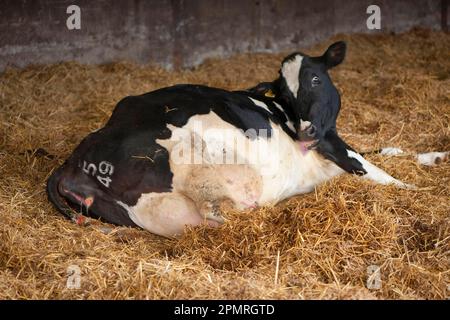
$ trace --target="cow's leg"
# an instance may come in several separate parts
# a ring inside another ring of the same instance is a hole
[[[414,156],[417,160],[419,164],[427,166],[432,166],[437,165],[447,160],[450,155],[450,151],[444,152],[438,152],[416,153],[406,153],[402,150],[398,148],[391,147],[387,147],[378,150],[367,152],[364,154],[377,153],[383,155],[392,156],[403,155]]]
[[[347,172],[358,175],[384,185],[393,184],[402,188],[414,188],[414,186],[404,183],[401,181],[394,178],[383,170],[370,163],[360,154],[355,151],[340,138],[335,131],[332,131],[327,133],[324,139],[318,147],[318,152],[328,159],[336,163],[340,167]]]
[[[405,183],[399,180],[394,178],[383,170],[377,167],[365,159],[361,155],[356,152],[352,150],[347,150],[349,157],[357,160],[361,165],[365,173],[366,174],[362,174],[362,177],[384,185],[391,184],[395,185],[402,188],[414,188],[414,186]]]

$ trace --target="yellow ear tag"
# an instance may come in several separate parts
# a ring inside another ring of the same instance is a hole
[[[271,89],[267,90],[269,91],[266,91],[264,95],[267,97],[274,98],[275,98],[275,95]]]

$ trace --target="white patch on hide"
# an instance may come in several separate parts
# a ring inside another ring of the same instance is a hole
[[[288,119],[285,123],[288,128],[294,132],[296,131],[294,126],[292,122],[289,120]]]
[[[272,114],[272,113],[269,109],[267,105],[263,102],[252,98],[250,97],[248,97],[254,104],[264,109],[270,113]]]
[[[281,105],[280,106],[277,102],[273,102],[276,107],[283,113],[284,113],[284,111]]]
[[[285,123],[288,128],[294,132],[296,131],[292,121],[291,121],[288,119]],[[285,114],[285,112],[282,107],[282,106],[275,102],[273,102],[276,107],[284,114]],[[286,116],[287,118],[287,115]]]

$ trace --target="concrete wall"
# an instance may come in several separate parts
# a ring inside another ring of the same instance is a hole
[[[168,67],[189,67],[200,63],[207,57],[227,56],[234,53],[247,52],[275,51],[302,48],[337,33],[364,32],[381,32],[368,30],[366,26],[366,9],[369,4],[380,5],[382,17],[382,32],[407,30],[415,26],[441,29],[442,11],[447,0],[421,0],[417,1],[401,0],[242,0],[94,0],[0,0],[0,70],[9,65],[21,67],[31,64],[41,64],[74,60],[84,63],[102,63],[120,60],[129,60],[141,63],[155,63]],[[81,30],[68,30],[66,26],[67,6],[75,4],[81,8]]]

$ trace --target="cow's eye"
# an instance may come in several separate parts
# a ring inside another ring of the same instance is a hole
[[[314,87],[318,86],[321,82],[318,76],[313,76],[313,79],[312,77],[311,83],[312,87]]]

